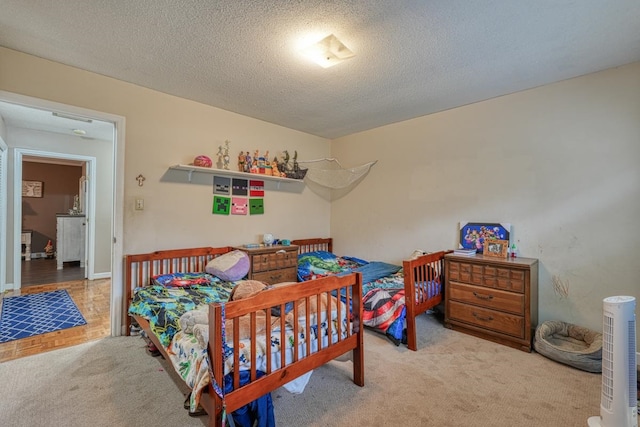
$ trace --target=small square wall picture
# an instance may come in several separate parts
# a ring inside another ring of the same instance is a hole
[[[264,196],[264,181],[260,180],[250,180],[249,183],[249,195],[252,196],[256,196],[260,197]]]
[[[214,214],[225,215],[229,215],[230,211],[231,203],[231,198],[229,197],[218,196],[214,196],[212,212]]]
[[[241,197],[232,197],[231,214],[234,215],[247,215],[248,209],[248,202],[247,198]]]
[[[226,195],[230,194],[231,184],[231,178],[218,176],[214,176],[213,181],[214,188],[213,190],[214,194],[222,194]]]
[[[241,179],[233,178],[232,181],[232,195],[237,196],[247,196],[248,190],[248,180],[246,179]]]
[[[250,198],[249,201],[249,211],[250,215],[257,215],[264,214],[264,199],[260,198]]]
[[[491,223],[473,222],[461,221],[459,231],[459,248],[474,249],[479,253],[483,253],[485,242],[489,240],[505,240],[508,242],[510,238],[511,224],[507,223]]]

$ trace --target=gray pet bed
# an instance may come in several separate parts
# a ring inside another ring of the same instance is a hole
[[[534,340],[534,347],[537,352],[555,361],[589,372],[600,373],[602,369],[602,334],[583,327],[560,321],[553,320],[544,322],[536,328]]]

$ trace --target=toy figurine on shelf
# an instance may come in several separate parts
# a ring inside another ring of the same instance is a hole
[[[223,165],[223,147],[220,145],[218,148],[217,155],[217,159],[216,166],[218,169],[222,169]]]
[[[226,139],[225,143],[225,147],[223,155],[223,167],[225,170],[229,170],[230,159],[229,150],[230,141]]]
[[[289,167],[288,163],[290,158],[289,154],[287,150],[284,150],[282,154],[282,162],[278,162],[280,163],[278,164],[280,172],[286,176],[287,171]]]
[[[272,176],[281,177],[285,177],[286,175],[282,172],[279,170],[278,165],[277,157],[274,157],[273,161],[271,162]]]
[[[296,172],[299,170],[299,165],[297,161],[297,150],[294,151],[293,162],[293,171]]]
[[[245,163],[244,165],[245,169],[244,171],[248,173],[250,172],[253,164],[253,160],[251,156],[249,151],[246,151],[245,158]]]
[[[242,150],[238,156],[238,171],[241,172],[245,172],[245,156],[243,151]]]

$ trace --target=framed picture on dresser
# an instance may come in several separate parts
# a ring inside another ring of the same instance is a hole
[[[502,258],[507,258],[508,254],[509,242],[508,240],[485,240],[483,250],[483,255],[488,256]]]

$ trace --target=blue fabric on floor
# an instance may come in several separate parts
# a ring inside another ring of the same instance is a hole
[[[0,343],[83,325],[87,323],[66,290],[61,290],[3,298],[2,311],[0,318]]]
[[[232,413],[233,421],[236,427],[276,427],[273,404],[271,394],[272,393],[268,393],[244,406],[243,406]],[[233,389],[233,379],[232,374],[228,374],[225,378],[225,393],[230,393]],[[240,371],[240,386],[244,385],[250,382],[250,371]],[[257,371],[257,379],[264,375],[261,371]]]
[[[399,345],[402,342],[404,325],[406,317],[406,305],[402,310],[402,314],[387,328],[386,335],[391,338],[395,345]]]

